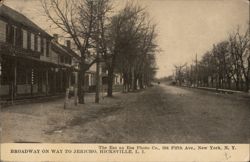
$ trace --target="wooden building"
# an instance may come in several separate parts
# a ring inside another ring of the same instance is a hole
[[[76,69],[72,62],[73,59],[77,59],[77,55],[72,51],[68,50],[68,47],[62,46],[51,36],[30,20],[28,18],[14,10],[2,4],[0,7],[0,96],[2,100],[12,100],[31,97],[54,95],[60,93],[64,93],[66,88],[70,86],[75,81],[74,75],[72,75]]]

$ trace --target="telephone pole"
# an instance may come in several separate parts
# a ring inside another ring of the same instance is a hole
[[[196,87],[198,87],[198,65],[197,54],[196,52],[196,57],[195,64],[196,64],[195,68],[196,74],[196,82],[195,80],[196,84]]]
[[[96,90],[95,99],[95,103],[99,103],[100,93],[100,54],[99,47],[100,32],[99,25],[100,27],[99,22],[100,24],[99,20],[100,22],[99,7],[99,3],[98,1],[94,1],[98,4],[94,4],[97,5],[97,12],[96,10],[97,14],[97,33],[96,48]]]

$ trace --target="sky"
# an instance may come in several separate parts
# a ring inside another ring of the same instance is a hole
[[[157,25],[158,36],[157,40],[160,50],[160,52],[156,54],[156,60],[158,69],[157,73],[157,77],[164,77],[172,74],[174,69],[174,65],[180,65],[186,63],[191,64],[197,53],[198,59],[207,51],[211,50],[213,45],[227,39],[230,33],[234,32],[239,25],[241,31],[245,31],[249,23],[249,0],[136,0],[146,8],[153,20]],[[50,27],[49,23],[47,23],[47,19],[44,15],[39,0],[5,0],[5,4],[21,12],[51,34],[54,32]],[[125,0],[114,0],[118,3],[115,4],[120,7],[124,4]]]

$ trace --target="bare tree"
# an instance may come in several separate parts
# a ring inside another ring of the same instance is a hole
[[[117,59],[118,54],[123,52],[124,53],[126,48],[127,51],[130,50],[130,54],[132,49],[128,48],[127,43],[132,43],[128,40],[132,37],[129,37],[132,31],[136,34],[139,29],[140,24],[139,21],[139,15],[141,15],[143,10],[140,6],[137,6],[130,3],[129,3],[116,15],[115,15],[111,18],[111,22],[109,30],[107,47],[107,51],[106,56],[103,57],[106,59],[106,64],[108,72],[108,83],[107,96],[111,97],[112,95],[114,71],[116,67]],[[129,35],[127,35],[129,31],[131,31]],[[135,36],[137,35],[132,35]]]
[[[96,58],[90,51],[91,48],[95,47],[94,44],[95,43],[93,37],[95,30],[97,20],[96,16],[103,12],[96,13],[98,7],[108,7],[105,5],[99,5],[103,2],[101,0],[100,3],[95,3],[91,0],[41,0],[44,10],[46,14],[49,19],[54,25],[60,29],[69,37],[73,40],[79,51],[81,57],[79,66],[80,70],[78,74],[78,91],[79,103],[82,104],[84,103],[84,80],[85,72],[96,62]],[[103,11],[106,9],[101,9],[98,11]]]
[[[116,68],[119,72],[123,74],[124,80],[124,91],[126,92],[130,90],[135,91],[138,87],[138,82],[141,89],[145,85],[149,85],[154,76],[156,68],[155,59],[155,54],[157,50],[156,37],[157,36],[155,30],[156,25],[151,22],[145,11],[141,11],[129,19],[127,19],[127,23],[123,25],[120,29],[122,31],[120,35],[119,40],[117,40],[116,44],[119,49],[116,56]],[[126,12],[136,10],[134,7],[134,9],[129,6],[129,10],[125,10]]]
[[[245,91],[249,91],[250,72],[250,54],[249,47],[250,43],[249,39],[249,29],[244,33],[246,34],[240,34],[239,27],[236,32],[236,33],[230,35],[229,41],[230,47],[230,52],[232,56],[234,64],[234,67],[236,75],[236,81],[237,85],[239,81],[240,80],[245,82]]]
[[[182,65],[173,65],[175,66],[176,74],[176,80],[179,84],[181,86],[184,81],[185,77],[184,79],[185,71],[184,70],[187,65],[187,63],[186,63]]]
[[[250,73],[250,55],[249,48],[250,42],[249,33],[249,29],[243,34],[241,34],[238,27],[235,33],[229,34],[229,39],[218,43],[214,45],[212,50],[205,53],[202,58],[199,62],[197,60],[198,70],[194,72],[198,74],[198,79],[202,86],[210,86],[214,87],[214,83],[216,83],[216,88],[223,88],[234,89],[231,84],[234,83],[236,90],[243,90],[247,92],[249,91]],[[195,78],[192,65],[190,69],[190,74],[189,81],[192,83]],[[208,85],[211,83],[213,85]]]

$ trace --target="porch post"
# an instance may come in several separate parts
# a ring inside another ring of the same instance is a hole
[[[11,103],[13,104],[16,97],[17,83],[17,79],[16,81],[17,75],[17,63],[16,59],[14,59],[12,68],[13,72],[13,79],[10,86],[11,86],[11,93],[10,91],[11,97]]]
[[[2,56],[0,54],[0,87],[1,89],[1,84],[2,72]]]
[[[48,81],[49,75],[48,77],[49,73],[49,69],[46,69],[46,84],[45,82],[46,90],[46,97],[48,95],[49,91],[49,79]]]
[[[34,75],[34,70],[32,66],[31,73],[31,97],[33,94],[33,89]]]
[[[60,76],[57,76],[59,72],[60,71],[56,72],[56,68],[54,68],[54,78],[53,82],[54,80],[53,89],[53,93],[56,94],[57,92],[57,78],[60,78]],[[58,84],[59,84],[59,83],[58,82]],[[60,87],[60,86],[59,85],[59,87]]]
[[[72,78],[72,73],[74,73],[70,70],[69,70],[67,75],[68,75],[69,80],[68,83],[68,87],[72,86],[71,85],[71,78],[72,80],[71,76]]]

